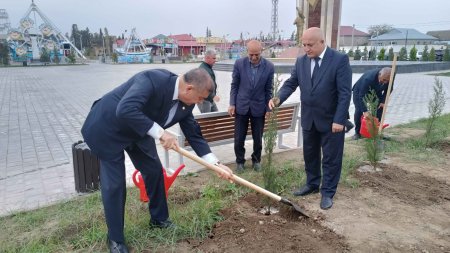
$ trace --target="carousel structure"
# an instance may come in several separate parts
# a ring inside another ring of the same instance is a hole
[[[37,6],[33,0],[28,10],[20,21],[18,28],[11,28],[8,33],[7,41],[11,52],[12,60],[18,62],[27,62],[40,61],[44,54],[50,62],[59,62],[64,58],[71,55],[84,59],[86,59],[82,52],[75,47],[70,41],[51,21]]]

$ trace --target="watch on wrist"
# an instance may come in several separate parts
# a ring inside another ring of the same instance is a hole
[[[218,161],[214,163],[215,166],[219,166],[221,163],[222,162]]]

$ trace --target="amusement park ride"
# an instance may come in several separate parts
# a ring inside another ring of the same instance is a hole
[[[150,49],[147,48],[138,35],[135,28],[133,28],[130,34],[126,39],[123,47],[118,48],[115,50],[118,55],[118,63],[149,63],[150,59]]]
[[[75,55],[81,58],[86,59],[84,55],[73,45],[67,37],[62,34],[60,30],[56,27],[36,5],[33,0],[32,3],[24,16],[20,21],[20,24],[18,28],[9,29],[7,40],[11,50],[12,60],[17,62],[34,61],[39,61],[42,54],[45,52],[50,56],[51,61],[54,61],[56,56],[60,59],[64,56],[69,56],[73,50]]]

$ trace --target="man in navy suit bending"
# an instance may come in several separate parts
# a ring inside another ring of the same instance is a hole
[[[202,136],[199,125],[194,119],[192,111],[196,103],[200,102],[208,96],[213,87],[212,79],[204,69],[194,69],[179,77],[166,70],[157,69],[140,72],[124,83],[94,102],[81,131],[84,138],[93,153],[100,158],[100,178],[102,198],[108,231],[108,243],[111,252],[128,252],[124,237],[124,217],[126,193],[124,155],[124,151],[127,152],[136,169],[140,170],[144,180],[149,198],[149,210],[151,217],[150,223],[151,227],[167,228],[174,226],[169,217],[162,170],[162,165],[158,156],[155,141],[160,141],[161,145],[166,149],[179,147],[176,137],[164,130],[178,123],[185,136],[196,153],[209,163],[221,166],[226,172],[218,176],[229,179],[232,171],[227,167],[219,164],[217,157],[212,153],[207,143]]]
[[[297,58],[294,68],[289,79],[285,81],[279,92],[279,102],[272,99],[269,103],[269,107],[273,108],[278,102],[283,103],[299,86],[301,105],[301,120],[303,139],[303,150],[307,180],[306,184],[298,190],[292,193],[297,196],[302,196],[320,191],[322,196],[320,205],[321,209],[329,209],[334,204],[332,200],[335,194],[340,177],[341,172],[344,142],[344,125],[348,116],[348,110],[351,98],[351,91],[352,73],[347,56],[330,48],[325,45],[323,32],[318,27],[312,27],[305,31],[302,37],[303,47],[306,55]]]
[[[259,41],[253,40],[247,43],[248,56],[237,60],[234,64],[230,94],[230,103],[228,111],[229,115],[235,117],[234,149],[236,157],[237,166],[236,171],[241,173],[244,169],[245,157],[245,151],[244,144],[247,133],[249,121],[250,121],[253,141],[253,152],[251,156],[254,170],[259,171],[261,167],[260,163],[261,159],[263,131],[266,111],[268,112],[268,102],[272,96],[272,88],[274,73],[274,64],[261,57],[262,50],[262,46]]]

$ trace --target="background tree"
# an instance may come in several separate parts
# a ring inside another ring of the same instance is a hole
[[[354,57],[354,51],[351,49],[350,49],[347,54],[349,58],[350,57]]]
[[[410,49],[409,60],[412,61],[417,61],[417,49],[415,48],[415,44],[411,50]]]
[[[407,59],[407,51],[406,47],[402,47],[399,52],[399,58],[398,56],[399,61],[406,61]]]
[[[391,61],[394,59],[394,52],[392,46],[389,50],[388,55],[388,60]]]
[[[379,25],[375,25],[369,26],[368,31],[368,33],[372,36],[370,37],[379,36],[392,30],[393,28],[393,26],[388,24],[381,24]]]
[[[422,53],[422,61],[429,61],[429,56],[428,47],[426,44],[425,46]]]
[[[429,61],[436,61],[436,52],[433,46],[430,50],[429,57]]]
[[[9,65],[9,47],[6,41],[2,43],[0,41],[0,60],[2,64],[6,66]]]
[[[42,49],[40,57],[40,62],[46,63],[50,62],[50,55],[46,48],[45,47],[43,48]]]
[[[354,58],[354,60],[360,60],[361,58],[361,51],[358,46],[355,51]]]
[[[362,55],[363,59],[366,60],[368,59],[368,50],[366,45],[363,50]]]
[[[377,57],[377,59],[381,61],[384,60],[385,56],[385,49],[383,48],[382,47]]]
[[[68,54],[67,58],[70,64],[74,64],[76,63],[76,59],[75,54],[73,50],[71,50],[69,56]]]
[[[58,47],[54,47],[53,52],[53,62],[57,64],[61,63],[60,62],[59,53],[59,49]]]
[[[296,39],[296,31],[293,31],[290,37],[291,42],[292,41],[295,41]]]
[[[377,52],[375,48],[372,48],[369,52],[369,59],[371,60],[375,60],[377,56]]]
[[[427,121],[425,137],[426,141],[426,146],[430,145],[434,140],[436,138],[433,138],[432,133],[435,127],[435,123],[438,117],[441,115],[446,103],[445,96],[445,92],[443,89],[442,81],[439,78],[435,77],[435,84],[433,88],[434,90],[433,97],[429,102],[428,106],[429,116]]]
[[[450,50],[448,46],[447,46],[445,50],[444,49],[443,61],[450,61]]]

